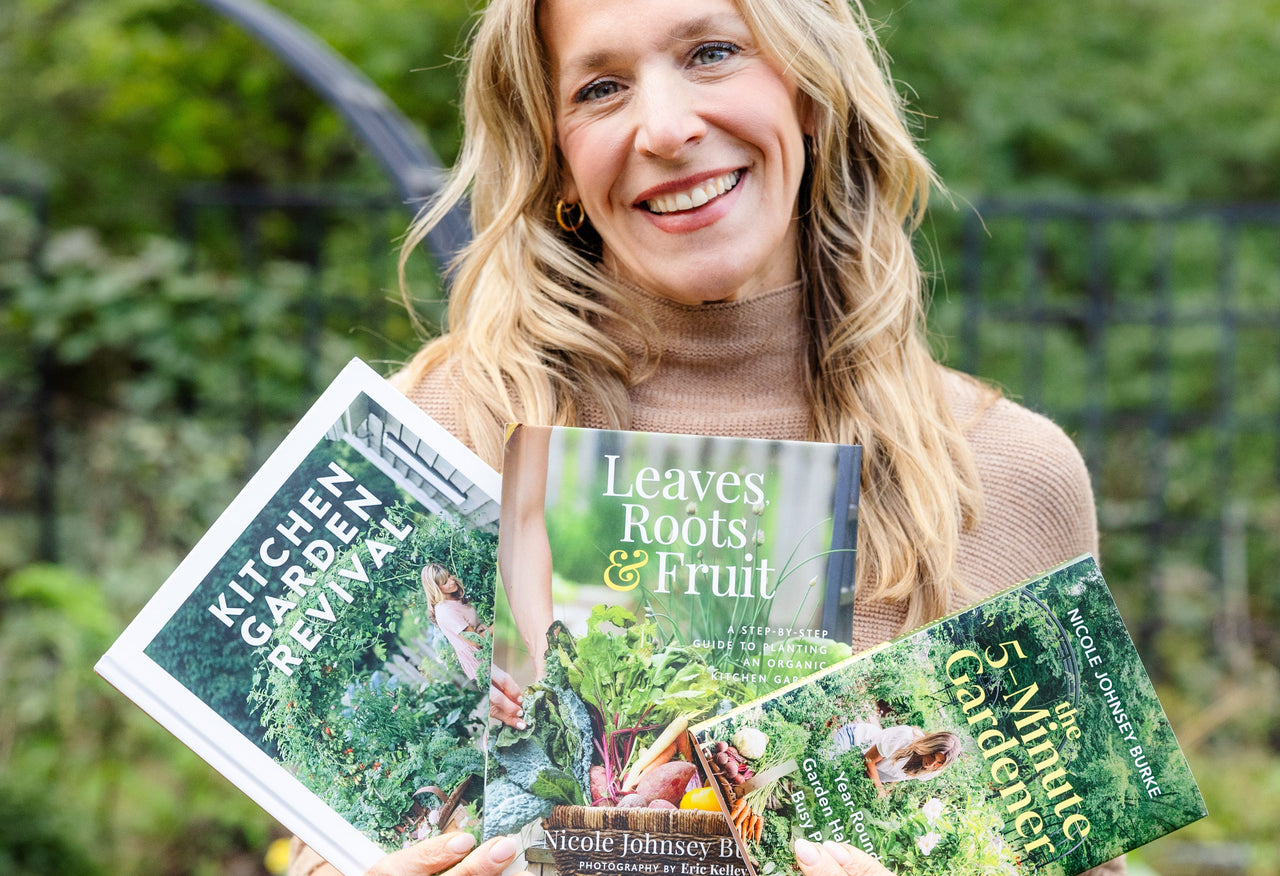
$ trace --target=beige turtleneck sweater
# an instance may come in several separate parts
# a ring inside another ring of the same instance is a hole
[[[803,331],[800,288],[797,283],[748,300],[687,306],[636,290],[637,299],[653,320],[661,356],[656,370],[629,390],[633,430],[804,440],[810,420],[803,385]],[[1003,398],[987,405],[984,390],[968,378],[947,370],[943,379],[952,408],[972,448],[985,500],[979,526],[960,535],[957,566],[977,599],[1085,552],[1097,553],[1096,515],[1089,478],[1080,453],[1064,432],[1049,420]],[[903,606],[855,599],[853,645],[857,651],[898,635],[905,619]],[[456,435],[463,431],[450,400],[460,392],[447,368],[429,374],[408,392],[408,397]],[[335,873],[312,851],[296,841],[289,876],[316,876]],[[620,323],[604,329],[634,359],[644,355],[644,342]],[[585,410],[580,426],[605,426],[599,414]],[[1123,858],[1089,873],[1124,873]],[[963,607],[958,596],[952,608]]]

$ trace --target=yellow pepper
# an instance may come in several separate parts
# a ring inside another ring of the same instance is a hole
[[[701,787],[686,792],[682,797],[679,808],[712,811],[721,811],[712,787]]]

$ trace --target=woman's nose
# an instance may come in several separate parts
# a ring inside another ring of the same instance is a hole
[[[707,124],[697,109],[692,86],[676,73],[672,71],[653,74],[640,83],[638,99],[635,104],[637,113],[635,143],[636,151],[642,155],[668,159],[678,158],[687,147],[701,140],[707,131]]]

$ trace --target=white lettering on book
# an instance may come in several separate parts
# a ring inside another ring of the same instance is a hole
[[[238,629],[239,637],[249,648],[265,645],[279,629],[289,628],[284,641],[277,643],[266,659],[269,664],[289,676],[324,637],[323,627],[317,628],[312,621],[335,623],[338,617],[327,593],[316,596],[319,605],[304,609],[305,618],[291,619],[301,600],[315,588],[317,574],[330,571],[341,550],[355,544],[363,526],[372,523],[383,502],[336,462],[329,462],[328,473],[316,477],[315,486],[309,487],[257,548],[257,559],[248,559],[208,608],[209,612],[225,627]],[[373,567],[380,570],[387,556],[414,530],[410,523],[397,524],[383,516],[377,523],[397,543],[365,537],[363,546]],[[347,550],[343,567],[335,569],[336,575],[362,585],[370,582],[368,570],[358,550]],[[273,586],[268,574],[275,574],[283,594],[262,593],[270,619],[260,619],[257,613],[245,615],[260,590]],[[335,580],[327,580],[324,588],[346,604],[354,603],[355,595]],[[333,501],[317,491],[317,487],[332,497]]]

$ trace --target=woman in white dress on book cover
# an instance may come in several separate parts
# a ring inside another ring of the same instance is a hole
[[[856,748],[863,753],[868,775],[875,785],[879,796],[885,796],[888,792],[887,785],[905,781],[925,781],[935,778],[961,754],[961,740],[956,734],[946,731],[926,732],[918,727],[907,725],[884,727],[873,721],[861,721],[847,724],[839,728],[832,736],[833,752],[838,755]]]

